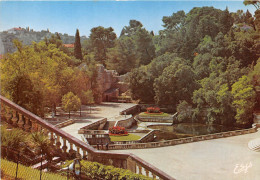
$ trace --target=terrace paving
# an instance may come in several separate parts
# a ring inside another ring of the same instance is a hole
[[[136,155],[160,169],[178,180],[192,180],[196,179],[203,180],[226,180],[224,179],[233,180],[260,180],[260,152],[251,151],[248,147],[248,142],[253,139],[260,137],[260,128],[259,131],[255,133],[231,137],[197,142],[159,148],[143,149],[113,150],[112,152],[132,153]],[[63,128],[61,129],[81,140],[81,135],[78,134],[78,129],[90,123],[105,117],[112,121],[120,113],[118,112],[135,104],[107,103],[102,103],[104,104],[92,107],[92,113],[90,114],[85,110],[83,108],[83,116],[78,119],[76,123]],[[139,125],[138,129],[142,129],[148,125],[155,124],[144,122]],[[246,170],[246,165],[249,168]]]
[[[260,128],[259,131],[255,133],[231,137],[197,142],[159,148],[143,149],[115,150],[113,152],[133,153],[146,161],[157,167],[178,180],[192,180],[196,179],[201,180],[260,180],[260,152],[251,151],[248,147],[248,142],[253,139],[260,137]],[[248,166],[247,172],[245,168],[247,164]],[[236,165],[239,168],[235,169]],[[251,162],[252,167],[249,166]]]
[[[110,121],[114,121],[114,117],[118,117],[119,116],[119,112],[127,108],[129,108],[135,105],[136,104],[128,103],[115,103],[105,102],[99,105],[95,105],[91,107],[91,114],[88,107],[86,106],[85,105],[82,109],[82,116],[80,117],[78,116],[78,112],[76,113],[77,117],[74,116],[72,119],[76,119],[76,123],[73,124],[65,127],[61,129],[75,137],[79,139],[80,140],[82,140],[83,135],[79,134],[78,135],[78,130],[82,127],[83,127],[91,123],[101,119],[103,118],[107,118],[109,122]]]

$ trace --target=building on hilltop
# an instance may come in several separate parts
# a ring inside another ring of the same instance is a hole
[[[70,48],[74,48],[74,43],[72,44],[63,44],[64,47]]]
[[[17,34],[17,32],[25,30],[26,29],[20,28],[22,27],[17,28],[13,27],[15,28],[12,28],[6,31],[9,33],[13,34]]]

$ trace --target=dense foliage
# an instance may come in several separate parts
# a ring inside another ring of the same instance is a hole
[[[93,103],[93,95],[91,87],[92,81],[95,81],[94,76],[95,72],[90,64],[88,69],[81,69],[77,67],[78,61],[70,54],[69,50],[62,46],[61,40],[57,37],[53,37],[48,40],[48,39],[39,43],[34,43],[30,46],[23,46],[21,42],[17,41],[13,41],[18,51],[12,54],[7,54],[1,61],[1,94],[28,110],[40,116],[43,116],[45,108],[46,107],[55,111],[56,107],[61,101],[62,97],[69,92],[72,92],[82,98],[82,102],[86,103],[88,97]]]
[[[120,168],[116,168],[112,166],[106,166],[96,162],[93,162],[82,160],[80,162],[82,166],[81,170],[81,174],[89,178],[90,179],[102,179],[110,180],[114,179],[121,180],[147,180],[152,179],[143,175],[136,174],[132,172],[129,170],[122,169]],[[74,161],[68,161],[61,167],[66,167]]]
[[[257,10],[254,18],[249,11],[244,13],[241,9],[234,13],[230,13],[227,8],[224,11],[210,7],[203,7],[199,8],[194,8],[186,14],[184,11],[179,11],[169,16],[162,17],[165,29],[153,37],[153,41],[155,48],[156,57],[148,64],[132,70],[130,76],[130,87],[132,94],[132,98],[143,103],[155,103],[161,105],[169,105],[179,112],[178,121],[193,122],[198,121],[211,124],[235,125],[244,127],[249,126],[252,122],[252,114],[256,101],[256,89],[259,85],[259,73],[260,37],[257,26],[259,21],[258,10]],[[123,34],[128,31],[134,28],[124,28]],[[134,24],[141,26],[141,23]],[[132,34],[131,30],[128,34]]]

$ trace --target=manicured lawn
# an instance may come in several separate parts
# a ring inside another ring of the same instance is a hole
[[[141,137],[137,135],[133,134],[129,134],[126,136],[110,136],[112,142],[113,141],[130,141],[139,140]]]
[[[139,114],[140,116],[151,117],[167,117],[171,115],[166,113],[158,114],[151,114],[153,113],[150,114],[143,112]]]
[[[27,167],[23,165],[19,164],[18,169],[18,178],[32,180],[40,179],[40,171],[35,169],[30,168],[32,167]],[[4,176],[8,177],[12,177],[12,179],[15,179],[16,171],[16,163],[1,158],[1,171],[3,172]],[[42,179],[58,180],[62,180],[62,179],[66,180],[67,178],[66,176],[62,176],[57,174],[52,173],[48,173],[42,172]]]

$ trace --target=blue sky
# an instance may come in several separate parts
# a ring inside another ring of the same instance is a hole
[[[162,24],[162,16],[169,16],[174,12],[181,10],[188,12],[194,7],[211,6],[222,10],[228,7],[230,11],[234,12],[242,8],[245,12],[248,8],[252,14],[255,10],[253,6],[244,6],[242,1],[193,1],[187,0],[185,1],[56,1],[52,2],[48,1],[0,1],[0,31],[6,30],[15,27],[26,27],[28,26],[36,31],[45,30],[48,28],[52,32],[56,32],[67,33],[71,35],[75,34],[77,27],[79,30],[81,35],[89,36],[91,28],[99,26],[109,27],[113,27],[118,36],[119,35],[123,27],[129,24],[129,20],[133,19],[138,20],[143,24],[146,29],[150,31],[152,30],[157,34],[159,30],[163,29]]]

